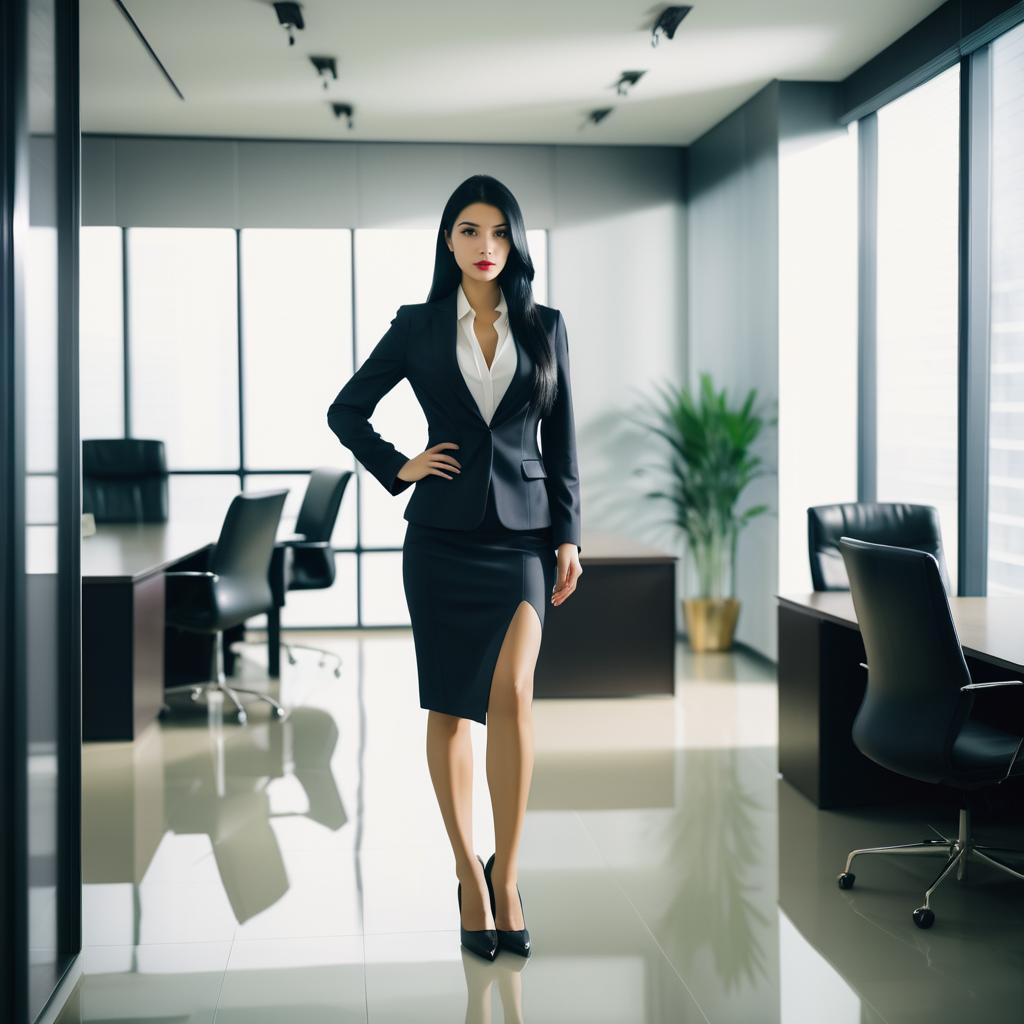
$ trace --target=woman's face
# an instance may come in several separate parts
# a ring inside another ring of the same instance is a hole
[[[495,280],[505,267],[511,247],[510,233],[502,211],[493,205],[476,201],[464,208],[456,218],[451,234],[446,232],[446,239],[458,265],[465,276],[482,282]]]

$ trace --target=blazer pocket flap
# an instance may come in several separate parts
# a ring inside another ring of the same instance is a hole
[[[542,460],[534,459],[522,460],[522,471],[524,478],[528,479],[537,478],[546,478],[547,474],[546,469]]]

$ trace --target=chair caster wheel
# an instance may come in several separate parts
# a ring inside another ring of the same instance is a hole
[[[276,718],[280,720],[284,719],[286,716],[286,709],[283,707],[278,707],[273,709],[273,713]]]
[[[932,927],[935,919],[934,911],[926,907],[917,908],[913,913],[913,918],[914,922],[919,928],[926,929]]]
[[[190,691],[190,698],[193,702],[197,702],[201,699],[202,693],[202,689],[197,687]]]
[[[236,719],[238,723],[242,725],[246,724],[247,720],[247,713],[243,710],[237,711]]]
[[[855,874],[846,872],[842,872],[837,877],[837,882],[840,889],[844,890],[848,890],[853,888],[855,880]]]
[[[340,679],[342,674],[341,672],[341,668],[337,666],[334,670],[334,677]]]
[[[157,713],[157,717],[162,720],[167,718],[170,712],[170,707],[164,703],[159,709]]]

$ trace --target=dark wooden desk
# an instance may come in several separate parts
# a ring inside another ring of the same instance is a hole
[[[222,524],[220,519],[206,523],[190,521],[132,524],[98,524],[96,533],[81,540],[83,739],[93,741],[133,740],[156,716],[163,703],[165,685],[209,679],[213,637],[165,627],[164,572],[204,568]],[[268,614],[271,677],[279,676],[279,609]],[[242,626],[225,633],[225,670],[232,675],[231,640],[244,638]],[[172,637],[173,649],[166,648],[166,636]]]
[[[99,524],[95,534],[81,538],[82,601],[82,636],[83,740],[132,740],[156,716],[163,702],[165,667],[164,573],[190,559],[205,557],[219,531],[219,525],[169,522],[165,524]]]
[[[561,607],[547,606],[545,617],[545,636],[536,665],[534,691],[536,697],[609,697],[674,694],[675,686],[676,619],[676,555],[618,535],[597,531],[585,531],[581,560],[584,576],[576,593]]]
[[[850,592],[778,594],[778,726],[779,771],[784,778],[821,808],[832,808],[907,799],[929,799],[935,789],[891,773],[863,756],[852,742],[851,729],[866,688],[866,673],[860,664],[867,661]],[[1024,679],[1024,597],[1002,595],[990,597],[952,597],[949,604],[973,681]],[[992,693],[975,705],[977,715],[997,725],[1011,720],[1024,729],[1024,709],[1019,693]]]

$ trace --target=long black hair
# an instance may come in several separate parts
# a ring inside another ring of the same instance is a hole
[[[544,416],[550,412],[556,395],[557,378],[554,354],[533,296],[532,281],[536,272],[529,252],[522,211],[512,192],[493,176],[478,174],[465,179],[453,192],[443,210],[437,236],[433,277],[428,302],[444,298],[456,290],[462,279],[462,272],[446,242],[445,231],[454,236],[454,225],[460,213],[474,202],[488,203],[500,209],[508,225],[511,244],[508,259],[497,280],[507,304],[510,328],[516,340],[530,353],[535,365],[533,394],[530,404]]]

